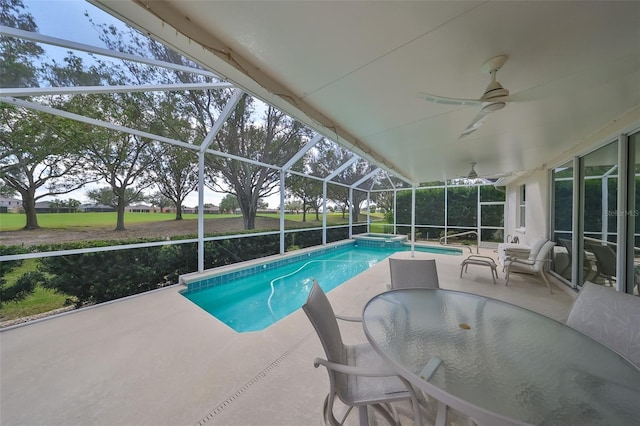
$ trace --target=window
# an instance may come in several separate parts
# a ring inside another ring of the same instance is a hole
[[[519,227],[524,228],[526,224],[525,217],[526,219],[526,185],[521,185],[519,192],[519,208],[518,212],[519,216]]]

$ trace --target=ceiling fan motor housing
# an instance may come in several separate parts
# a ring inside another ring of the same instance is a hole
[[[481,98],[481,100],[486,101],[490,101],[493,99],[505,97],[509,96],[509,91],[503,87],[500,83],[496,81],[492,81],[487,87],[484,93]]]
[[[487,113],[491,113],[502,109],[506,106],[505,102],[488,102],[483,104],[482,108],[482,112]]]

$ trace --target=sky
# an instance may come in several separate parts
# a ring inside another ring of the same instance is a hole
[[[97,31],[91,25],[89,18],[98,24],[104,23],[125,26],[122,22],[89,3],[83,0],[23,0],[25,10],[33,16],[40,34],[59,38],[100,47],[105,47],[99,39]],[[88,186],[83,189],[56,197],[62,199],[76,199],[84,203],[89,201],[85,194],[88,189],[107,186],[105,182],[97,185]],[[51,46],[43,46],[46,50],[48,56],[59,61],[63,59],[68,49]],[[211,203],[218,205],[225,194],[219,194],[205,188],[204,195],[205,203]],[[186,198],[183,206],[194,207],[198,204],[198,194],[194,192]],[[275,208],[279,203],[279,196],[272,196],[266,200],[271,208]],[[46,197],[45,200],[50,200],[54,197]],[[89,17],[83,16],[88,13]]]

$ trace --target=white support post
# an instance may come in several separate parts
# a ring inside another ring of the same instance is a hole
[[[205,155],[203,151],[198,152],[198,230],[198,272],[203,274],[204,270],[204,205],[204,175]]]
[[[281,170],[280,173],[280,235],[280,255],[285,253],[285,206],[285,186],[286,174],[285,170]]]
[[[608,192],[608,181],[609,177],[607,173],[606,175],[601,178],[601,240],[608,241]]]
[[[370,197],[370,191],[368,191],[367,194],[367,232],[370,232],[370,221],[371,223],[370,214],[370,206],[371,202]]]
[[[393,234],[396,235],[397,233],[397,188],[394,187],[393,192]]]
[[[448,231],[448,186],[447,181],[445,181],[444,202],[444,245],[448,244],[448,237],[447,239]]]
[[[411,211],[411,257],[415,257],[415,220],[416,214],[415,210],[416,204],[416,186],[412,184],[412,197],[411,204],[412,202]]]
[[[621,134],[618,139],[618,165],[623,167],[618,167],[618,184],[617,213],[624,212],[624,215],[617,214],[617,232],[616,269],[617,273],[616,286],[616,290],[620,292],[629,292],[633,295],[634,277],[633,252],[634,240],[633,235],[628,235],[628,230],[633,226],[629,226],[630,222],[635,220],[635,216],[631,212],[633,206],[629,204],[630,200],[632,196],[629,192],[629,184],[633,185],[635,178],[635,164],[630,164],[630,158],[634,158],[629,156],[629,137],[625,134]]]
[[[327,182],[325,179],[323,182],[323,213],[322,236],[322,244],[325,245],[327,244]]]
[[[349,186],[349,198],[348,203],[349,207],[348,211],[349,219],[349,234],[348,232],[349,239],[351,239],[353,235],[353,228],[352,230],[353,224],[353,219],[352,214],[354,209],[353,208],[353,188]]]
[[[479,250],[481,239],[481,199],[480,194],[481,186],[477,184],[476,188],[477,192],[477,230],[476,228],[477,236],[477,246],[476,253],[479,254]]]

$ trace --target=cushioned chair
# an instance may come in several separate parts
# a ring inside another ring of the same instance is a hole
[[[583,333],[616,351],[635,365],[640,368],[640,335],[638,328],[640,321],[640,297],[618,292],[613,289],[598,285],[588,281],[583,286],[578,296],[571,307],[567,321],[567,325]]]
[[[505,243],[500,243],[498,246],[498,261],[503,267],[503,271],[505,271],[507,262],[510,259],[517,258],[533,260],[535,259],[539,251],[548,239],[544,237],[537,239],[531,247],[523,244]]]
[[[551,286],[545,274],[544,267],[545,263],[549,260],[548,255],[555,245],[555,242],[546,240],[538,251],[534,258],[530,255],[528,259],[512,258],[508,258],[506,261],[506,285],[509,285],[510,273],[513,272],[522,272],[536,274],[540,274],[552,294]],[[536,246],[532,247],[532,253],[536,247]]]
[[[389,258],[390,272],[391,280],[390,289],[396,289],[421,287],[439,289],[439,281],[435,259],[407,259]]]
[[[302,307],[315,329],[324,349],[327,359],[315,358],[314,367],[322,365],[326,367],[329,375],[330,389],[323,406],[324,420],[333,426],[342,425],[353,406],[359,407],[360,425],[368,424],[367,406],[372,406],[391,424],[398,424],[397,414],[391,403],[398,401],[408,400],[412,402],[414,416],[420,425],[420,409],[416,395],[411,385],[389,368],[369,344],[347,345],[343,343],[339,327],[331,305],[318,283],[314,280],[308,299]],[[336,397],[350,407],[339,421],[334,414],[334,403]]]

